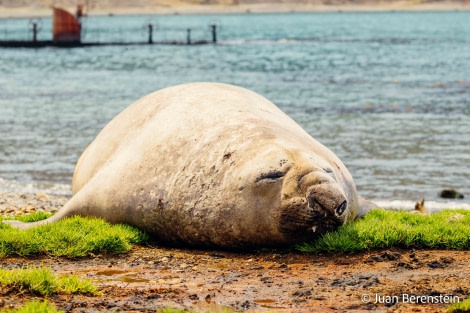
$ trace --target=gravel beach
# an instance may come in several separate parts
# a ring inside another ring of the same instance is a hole
[[[52,195],[39,192],[35,194],[21,194],[9,192],[0,192],[0,214],[3,216],[14,216],[37,212],[56,212],[68,201],[68,197]]]

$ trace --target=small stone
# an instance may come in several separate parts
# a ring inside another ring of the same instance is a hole
[[[226,257],[222,254],[214,253],[209,255],[212,257],[215,258],[224,258]]]
[[[312,288],[307,288],[305,289],[301,288],[303,289],[299,289],[292,294],[292,296],[301,297],[306,297],[312,295]]]
[[[258,266],[253,266],[249,269],[254,270],[259,270],[264,269],[264,267],[260,265],[256,265]]]
[[[244,309],[245,310],[249,309],[252,305],[248,300],[244,301],[240,306],[240,308]]]
[[[455,260],[454,258],[450,257],[444,257],[446,256],[442,257],[441,256],[440,261],[445,264],[450,264],[454,262]]]
[[[199,300],[199,298],[197,294],[192,294],[188,296],[189,299],[194,301]]]
[[[429,267],[434,269],[439,268],[444,268],[445,266],[441,263],[440,262],[435,260],[436,261],[433,261],[429,263],[428,264]]]
[[[367,263],[378,262],[382,262],[384,261],[383,257],[382,257],[378,255],[371,255],[364,261]]]
[[[271,277],[263,277],[259,280],[262,281],[264,283],[268,284],[273,283],[273,281]]]
[[[391,261],[400,259],[401,258],[401,254],[397,252],[389,251],[385,251],[381,256],[382,258],[387,259]]]
[[[454,222],[464,219],[465,216],[464,215],[460,213],[457,213],[451,216],[447,219],[447,222]]]

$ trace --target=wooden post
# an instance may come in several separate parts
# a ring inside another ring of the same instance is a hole
[[[148,43],[151,44],[153,43],[153,26],[152,24],[148,24],[149,37],[148,38]]]
[[[211,26],[212,30],[212,41],[215,45],[217,42],[217,37],[216,24],[212,24]]]
[[[35,21],[33,24],[33,42],[37,42],[37,33],[38,31],[37,24]]]
[[[187,31],[187,44],[190,45],[191,43],[191,28],[188,28]]]

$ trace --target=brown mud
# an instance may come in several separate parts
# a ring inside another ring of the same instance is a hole
[[[62,258],[42,257],[14,257],[0,260],[1,267],[8,269],[29,266],[48,266],[58,275],[72,274],[91,279],[98,285],[101,295],[97,296],[75,295],[56,295],[49,298],[58,308],[68,312],[154,312],[160,307],[190,308],[203,312],[229,312],[233,311],[268,312],[445,312],[450,302],[464,299],[470,295],[470,260],[468,251],[436,250],[407,250],[395,249],[354,254],[334,254],[314,255],[291,251],[287,253],[273,252],[237,253],[136,246],[128,253],[115,256],[103,255],[91,255],[86,258],[71,260]],[[26,301],[41,298],[36,295],[16,292],[4,287],[0,289],[0,307],[21,307]],[[426,296],[421,302],[413,300],[412,296]],[[377,295],[385,303],[375,303]]]
[[[94,255],[74,260],[52,257],[13,257],[0,259],[0,267],[8,269],[31,266],[48,266],[56,275],[73,274],[93,280],[102,294],[98,296],[76,295],[52,295],[49,300],[66,312],[154,312],[161,307],[190,308],[203,312],[226,312],[237,311],[260,312],[445,312],[451,301],[462,300],[470,296],[470,251],[394,249],[353,254],[306,254],[296,251],[285,253],[280,251],[241,253],[168,248],[153,246],[146,247],[136,246],[129,252],[119,255]],[[55,212],[67,201],[67,197],[42,194],[21,194],[0,192],[0,215],[10,216],[41,211],[46,212]],[[23,293],[4,287],[0,287],[0,308],[19,308],[29,300],[41,298],[33,294]],[[426,296],[420,303],[411,296]]]

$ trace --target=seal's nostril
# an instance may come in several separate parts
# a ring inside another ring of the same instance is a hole
[[[335,212],[337,216],[341,216],[343,214],[347,207],[347,202],[346,200],[344,201],[336,208]]]

